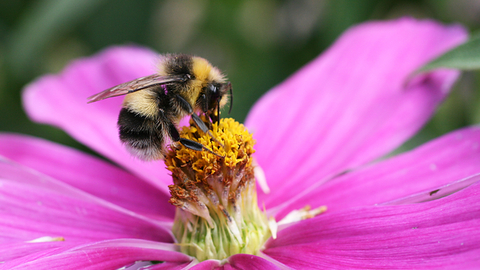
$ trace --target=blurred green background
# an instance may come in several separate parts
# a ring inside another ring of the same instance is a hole
[[[232,116],[238,120],[243,121],[250,107],[263,93],[282,81],[289,75],[322,52],[347,28],[362,21],[410,16],[421,18],[433,18],[445,23],[459,22],[473,32],[480,28],[480,0],[426,0],[422,1],[380,0],[265,0],[225,1],[192,0],[42,0],[2,0],[0,7],[0,131],[20,132],[45,138],[85,150],[86,149],[59,129],[30,122],[23,111],[21,103],[21,91],[24,86],[42,74],[59,72],[68,62],[75,58],[91,55],[111,45],[134,43],[150,47],[161,53],[176,52],[196,54],[209,60],[227,74],[234,86],[235,101]],[[408,148],[457,128],[480,122],[480,72],[467,72],[457,83],[453,93],[419,135],[408,142],[403,148]]]

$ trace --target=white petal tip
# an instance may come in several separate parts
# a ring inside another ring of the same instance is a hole
[[[254,175],[259,185],[263,192],[263,193],[268,194],[270,193],[270,189],[267,183],[267,182],[264,171],[263,170],[254,159]]]
[[[62,237],[55,237],[45,236],[33,240],[27,241],[25,242],[30,243],[34,243],[47,242],[51,242],[64,241],[66,240]]]

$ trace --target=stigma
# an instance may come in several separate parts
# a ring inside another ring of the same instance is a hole
[[[172,231],[182,252],[194,257],[199,261],[210,259],[222,260],[239,253],[256,255],[261,249],[266,240],[271,236],[268,218],[258,207],[254,173],[255,168],[252,156],[255,142],[250,134],[243,125],[229,118],[225,118],[216,123],[206,122],[210,127],[211,133],[204,133],[193,124],[181,130],[181,137],[200,143],[211,151],[197,151],[187,148],[180,144],[172,146],[165,159],[165,163],[172,174],[174,184],[169,186],[171,196],[170,203],[177,207]]]

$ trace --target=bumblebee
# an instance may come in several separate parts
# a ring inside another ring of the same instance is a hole
[[[118,120],[119,136],[121,140],[132,154],[143,160],[155,160],[164,158],[168,147],[173,142],[178,142],[191,149],[199,151],[206,150],[212,152],[200,143],[180,137],[177,126],[184,117],[190,115],[195,124],[204,132],[209,134],[213,137],[206,123],[198,116],[204,114],[209,121],[218,122],[220,110],[227,102],[232,93],[231,84],[219,70],[203,58],[182,54],[170,54],[161,56],[156,74],[136,79],[105,90],[88,98],[88,103],[99,101],[111,97],[126,95],[124,99]]]

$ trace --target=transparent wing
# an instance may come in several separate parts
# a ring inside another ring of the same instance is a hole
[[[139,78],[110,88],[89,97],[88,98],[88,103],[99,101],[107,98],[124,95],[130,93],[145,89],[156,86],[170,83],[183,82],[187,81],[189,77],[184,75],[174,76],[175,75],[167,76],[162,76],[157,74],[153,74],[148,76]]]

